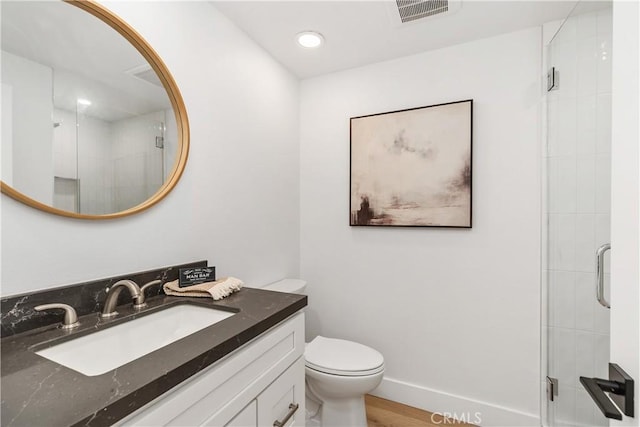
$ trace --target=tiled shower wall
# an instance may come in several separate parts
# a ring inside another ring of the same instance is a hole
[[[548,223],[547,255],[548,311],[547,322],[548,350],[548,375],[559,380],[559,394],[549,406],[550,424],[560,426],[602,426],[609,425],[579,382],[579,376],[607,378],[609,357],[609,310],[601,306],[595,299],[595,253],[599,246],[610,241],[611,54],[612,14],[610,9],[573,16],[567,19],[548,47],[548,65],[555,67],[559,74],[559,89],[548,93],[547,112],[548,116],[546,165],[547,173],[547,191],[546,216]],[[609,289],[609,257],[607,253],[605,265],[605,289]]]
[[[54,171],[56,177],[71,180],[80,179],[80,198],[81,214],[102,214],[124,210],[143,202],[155,193],[164,181],[163,172],[172,166],[174,158],[165,158],[176,155],[177,150],[175,117],[172,110],[164,110],[117,121],[110,122],[86,115],[59,109],[54,109],[54,122],[61,123],[54,131]],[[165,150],[156,147],[155,138],[164,134],[162,127],[166,124],[172,133],[165,140]],[[75,207],[63,206],[73,211]]]
[[[111,132],[111,141],[113,176],[114,205],[115,211],[125,210],[143,202],[152,196],[161,186],[164,181],[164,149],[157,148],[155,144],[156,137],[165,135],[163,128],[167,120],[167,116],[171,121],[174,117],[165,110],[116,121],[112,123]]]
[[[79,186],[81,212],[87,214],[99,214],[112,211],[112,201],[110,157],[109,141],[110,127],[109,122],[84,115],[78,123],[76,112],[54,108],[53,120],[60,125],[54,129],[53,136],[54,155],[53,156],[55,180],[67,181],[69,185],[75,183],[69,190],[73,190],[71,194],[60,193],[61,188],[56,186],[54,192],[54,206],[60,208],[73,211],[77,210],[78,184]]]

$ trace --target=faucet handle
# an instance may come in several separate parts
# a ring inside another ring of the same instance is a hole
[[[144,292],[146,289],[152,286],[163,283],[162,280],[154,280],[147,283],[140,287],[140,295],[137,299],[134,305],[135,308],[142,308],[146,306],[146,298]]]
[[[69,305],[61,303],[53,303],[49,304],[45,304],[34,307],[34,310],[39,311],[43,311],[51,309],[65,309],[65,314],[63,322],[61,326],[62,329],[72,329],[78,327],[80,324],[77,317],[77,314],[74,308]]]
[[[140,289],[142,291],[143,291],[148,288],[155,285],[163,283],[162,282],[162,280],[157,279],[159,280],[154,280],[147,283],[143,285]]]

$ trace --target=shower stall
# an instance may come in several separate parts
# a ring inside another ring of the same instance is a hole
[[[54,163],[54,193],[53,206],[71,212],[100,215],[126,210],[147,200],[161,187],[166,178],[165,133],[166,111],[160,111],[137,116],[108,120],[90,113],[79,104],[75,112],[54,107],[53,159]]]
[[[601,3],[581,1],[564,21],[546,47],[547,89],[546,103],[547,119],[547,136],[543,166],[545,186],[543,201],[543,296],[544,300],[542,400],[543,424],[550,426],[609,426],[608,422],[580,382],[580,377],[608,378],[610,331],[610,315],[608,306],[609,274],[611,171],[611,104],[612,12],[611,2]]]

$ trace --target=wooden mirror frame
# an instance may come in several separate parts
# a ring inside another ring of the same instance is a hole
[[[66,217],[91,220],[120,218],[138,213],[147,209],[159,202],[175,187],[183,172],[187,161],[189,149],[189,127],[185,104],[175,81],[164,63],[152,47],[132,27],[106,8],[91,0],[63,0],[64,2],[77,7],[93,15],[114,29],[134,46],[139,51],[159,77],[170,100],[176,118],[178,147],[172,170],[167,179],[155,194],[144,202],[138,205],[120,212],[100,215],[91,215],[72,212],[54,208],[29,197],[0,180],[0,189],[2,193],[22,203],[45,212]]]

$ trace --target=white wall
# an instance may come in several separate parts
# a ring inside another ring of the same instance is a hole
[[[640,410],[639,386],[640,370],[640,291],[638,284],[640,279],[640,156],[639,144],[640,138],[639,106],[640,85],[639,81],[640,49],[639,27],[640,9],[638,2],[615,1],[613,5],[613,47],[612,130],[612,202],[611,211],[612,225],[611,232],[612,242],[611,267],[611,362],[619,364],[635,381],[634,418],[626,417],[621,421],[611,420],[611,426],[638,426]]]
[[[53,200],[53,150],[52,146],[53,134],[52,113],[53,109],[52,88],[53,73],[51,68],[45,66],[2,50],[2,83],[12,86],[12,156],[13,161],[12,174],[12,186],[28,196],[43,203],[51,205]]]
[[[12,85],[1,83],[1,138],[0,142],[1,148],[1,175],[2,181],[9,185],[13,185],[13,135],[12,126],[13,122],[12,107],[13,98],[12,91]]]
[[[84,221],[54,216],[32,209],[2,195],[2,294],[6,295],[205,258],[218,267],[219,275],[235,275],[253,286],[299,274],[299,212],[298,81],[209,4],[204,2],[114,2],[107,5],[146,38],[167,64],[185,100],[191,131],[191,148],[186,170],[180,182],[167,198],[149,210],[135,216],[109,221]],[[24,281],[24,271],[29,271],[29,281]]]
[[[541,30],[532,29],[302,81],[301,95],[301,276],[310,282],[309,333],[353,339],[381,350],[386,360],[385,379],[375,394],[434,411],[456,411],[460,417],[481,411],[482,425],[539,425],[540,307],[540,174]],[[466,229],[349,227],[349,117],[453,101],[474,98],[473,137],[473,229]]]

